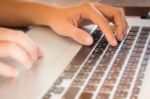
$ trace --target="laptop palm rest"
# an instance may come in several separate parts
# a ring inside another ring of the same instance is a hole
[[[12,97],[15,99],[39,99],[40,96],[41,98],[50,87],[61,73],[62,73],[65,68],[73,58],[80,49],[82,46],[71,39],[63,37],[62,37],[58,35],[48,28],[42,27],[35,27],[28,32],[29,37],[31,37],[36,44],[40,46],[44,53],[44,58],[36,62],[32,69],[27,71],[21,71],[21,74],[16,79],[14,78],[12,79],[0,78],[0,96],[4,98],[5,99],[9,99]]]

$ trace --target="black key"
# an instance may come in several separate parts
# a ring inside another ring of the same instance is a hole
[[[150,31],[150,27],[144,27],[143,26],[142,31]]]
[[[70,87],[65,94],[62,99],[74,99],[80,89],[79,87]]]
[[[48,93],[44,95],[42,99],[50,99],[51,98],[51,94],[49,93]]]
[[[79,87],[83,85],[84,81],[83,79],[78,79],[76,78],[72,83],[73,86],[79,86]]]
[[[100,92],[96,98],[97,99],[109,99],[110,93]]]
[[[132,26],[130,30],[130,32],[138,32],[139,28],[139,26]]]
[[[71,78],[75,75],[74,74],[73,72],[63,72],[63,75],[62,73],[61,78],[66,79],[73,79]]]
[[[128,40],[134,40],[135,37],[130,35],[129,35],[125,38]]]
[[[64,78],[60,77],[55,81],[54,85],[60,85],[62,83],[63,79]]]
[[[64,88],[65,87],[58,87],[54,86],[52,87],[51,87],[49,91],[50,93],[61,94],[63,92]]]
[[[80,97],[79,99],[91,99],[92,97],[92,93],[87,92],[83,92]]]
[[[86,86],[84,90],[86,92],[92,92],[96,91],[96,88],[97,86],[93,84],[90,84],[86,85]],[[86,98],[85,98],[83,99],[88,99]]]
[[[100,30],[95,30],[92,35],[93,38],[100,38],[102,34]]]
[[[102,34],[100,30],[98,29],[94,31],[92,35],[94,41],[92,45],[95,45],[97,41],[101,38]]]

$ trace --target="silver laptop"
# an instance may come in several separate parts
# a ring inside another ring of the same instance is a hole
[[[21,74],[19,77],[10,79],[0,77],[0,99],[149,99],[150,95],[149,93],[150,91],[150,63],[149,59],[150,55],[150,20],[131,19],[128,20],[129,26],[128,33],[123,41],[119,43],[117,47],[113,47],[109,45],[106,39],[100,29],[95,25],[84,26],[83,28],[87,31],[93,36],[94,40],[94,44],[89,47],[83,46],[68,38],[61,37],[55,33],[50,29],[45,27],[35,27],[28,31],[28,35],[41,47],[44,52],[45,58],[36,62],[31,71],[25,71],[21,69]],[[19,68],[19,64],[8,62],[13,64],[17,64]]]

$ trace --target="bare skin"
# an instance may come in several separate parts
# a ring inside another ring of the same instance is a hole
[[[84,19],[87,19],[98,25],[101,29],[106,37],[110,45],[115,46],[117,45],[117,40],[121,41],[126,33],[127,25],[127,23],[123,14],[116,8],[99,3],[82,3],[82,4],[69,7],[65,7],[55,6],[45,4],[38,2],[31,1],[13,0],[1,0],[0,3],[0,26],[7,26],[16,27],[20,26],[37,25],[42,25],[51,27],[55,32],[62,36],[67,36],[84,45],[90,45],[94,42],[93,41],[92,37],[85,31],[79,28],[78,27],[79,22]],[[27,69],[31,68],[33,63],[38,59],[42,57],[43,57],[42,51],[40,49],[27,35],[20,31],[12,30],[5,28],[0,28],[0,57],[9,57],[19,62]],[[0,62],[0,75],[7,77],[13,77],[18,75],[18,71],[17,69],[7,65],[7,64]],[[115,36],[109,25],[109,21],[112,21],[116,26],[116,34]]]

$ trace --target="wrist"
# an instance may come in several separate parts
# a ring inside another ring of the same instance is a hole
[[[31,14],[30,18],[31,24],[36,25],[40,25],[49,26],[50,22],[52,21],[54,16],[55,16],[55,12],[56,14],[58,10],[58,8],[50,5],[43,4],[39,4],[39,6],[34,8],[36,8],[36,9],[32,11],[34,12],[31,12]]]

